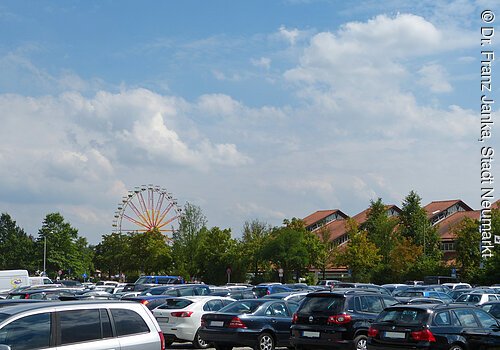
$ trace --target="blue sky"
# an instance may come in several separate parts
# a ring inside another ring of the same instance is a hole
[[[479,115],[480,12],[485,9],[500,11],[496,1],[369,1],[286,0],[273,1],[0,1],[0,114],[0,210],[8,213],[28,232],[35,236],[46,214],[57,210],[92,243],[99,243],[102,234],[110,233],[114,210],[121,197],[136,186],[153,183],[171,190],[182,204],[188,201],[201,207],[210,225],[231,229],[237,238],[245,221],[256,219],[278,226],[284,218],[303,217],[317,210],[339,208],[351,216],[368,207],[370,199],[381,197],[385,202],[399,204],[412,188],[422,196],[424,202],[460,198],[473,207],[479,208]]]

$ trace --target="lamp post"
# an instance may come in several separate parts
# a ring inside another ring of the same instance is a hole
[[[46,276],[46,234],[44,237],[44,247],[43,264],[43,276]]]

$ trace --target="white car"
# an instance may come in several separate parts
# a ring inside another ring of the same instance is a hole
[[[200,349],[207,348],[209,344],[205,342],[199,337],[198,330],[201,325],[201,318],[203,314],[217,311],[223,307],[235,301],[235,299],[225,297],[209,296],[190,296],[186,297],[173,297],[152,311],[164,335],[166,344],[169,346],[174,342],[192,342],[194,347]]]
[[[464,293],[459,296],[454,302],[457,303],[468,303],[477,305],[481,305],[487,302],[500,300],[500,296],[499,294],[479,293],[474,293],[470,292],[472,293]]]

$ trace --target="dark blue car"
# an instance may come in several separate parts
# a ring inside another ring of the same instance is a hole
[[[261,284],[253,288],[253,290],[257,298],[265,297],[267,295],[284,292],[289,292],[293,291],[293,289],[284,285],[280,284]]]
[[[211,344],[218,350],[227,350],[235,347],[248,346],[258,350],[272,350],[277,346],[281,347],[285,346],[289,347],[290,329],[293,314],[297,308],[298,304],[281,300],[261,299],[247,299],[236,301],[214,313],[209,313],[202,316],[201,326],[199,333],[202,339]]]

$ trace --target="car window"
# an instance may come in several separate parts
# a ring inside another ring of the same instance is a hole
[[[448,311],[443,311],[445,312],[441,312],[437,313],[434,319],[435,324],[439,326],[450,325],[451,325],[451,320],[450,315]]]
[[[180,288],[178,291],[180,296],[191,296],[195,295],[194,290],[194,288],[190,287],[186,288]]]
[[[216,300],[211,300],[205,303],[204,307],[203,305],[203,310],[206,311],[216,311],[220,310],[223,306],[222,301],[218,299],[214,299]]]
[[[497,326],[498,324],[495,318],[483,310],[479,309],[475,309],[474,312],[478,318],[480,322],[484,328],[490,328],[493,326]]]
[[[167,299],[163,304],[158,307],[158,309],[182,309],[188,306],[188,305],[192,304],[192,301],[185,299]]]
[[[497,299],[497,297],[493,295],[489,295],[488,297],[488,301],[496,301]]]
[[[210,294],[210,290],[208,288],[200,287],[195,287],[195,295],[208,295]]]
[[[342,296],[334,296],[328,294],[311,297],[306,297],[301,305],[299,312],[308,314],[315,313],[327,313],[329,314],[334,313],[340,313],[343,309],[345,298]]]
[[[111,313],[115,323],[117,336],[123,336],[132,334],[145,333],[150,331],[149,328],[141,316],[134,311],[125,309],[111,309]]]
[[[476,320],[471,310],[465,309],[455,309],[454,312],[458,319],[460,323],[463,327],[479,327],[479,325]]]
[[[426,311],[422,309],[390,309],[384,311],[378,316],[377,321],[380,322],[392,322],[397,321],[398,323],[411,324],[425,324],[428,318],[428,315]]]
[[[289,316],[285,306],[283,303],[272,303],[267,309],[265,313],[268,316],[282,317],[286,317]]]
[[[172,290],[168,290],[161,294],[163,294],[163,295],[180,296],[177,289],[170,289]]]
[[[99,309],[89,309],[85,310],[74,310],[62,311],[58,313],[60,325],[61,343],[63,345],[100,339],[102,338],[101,331],[100,316]]]
[[[255,312],[263,303],[262,301],[258,300],[247,300],[243,301],[236,301],[221,309],[220,312],[233,313],[240,313],[244,314],[251,313]]]
[[[382,297],[385,305],[387,307],[394,305],[398,303],[398,301],[392,298],[384,297]]]
[[[380,313],[384,308],[381,301],[380,297],[376,296],[361,296],[360,298],[359,296],[360,303],[360,307],[359,311],[363,312],[376,313]]]
[[[23,317],[12,322],[4,326],[0,331],[0,344],[2,344],[10,346],[12,350],[27,350],[48,348],[50,343],[51,320],[50,313],[44,313]]]

